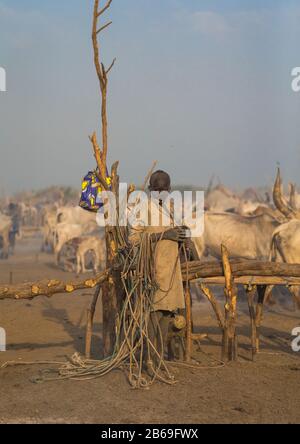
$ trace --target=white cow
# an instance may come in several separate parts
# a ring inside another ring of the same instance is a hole
[[[272,246],[271,251],[270,260],[276,262],[281,262],[289,264],[300,264],[300,220],[295,219],[291,220],[291,221],[281,225],[274,231],[272,239]],[[299,286],[290,286],[289,289],[294,298],[297,307],[300,309],[300,290]]]
[[[54,212],[47,212],[44,216],[43,234],[43,238],[42,251],[46,251],[50,250],[50,253],[54,251],[55,240],[56,226],[57,226],[56,221],[56,213]]]
[[[104,269],[106,257],[105,250],[105,244],[104,240],[94,236],[86,238],[81,240],[77,249],[76,255],[77,265],[77,274],[84,273],[87,271],[85,265],[86,254],[91,251],[94,255],[93,269],[96,274],[100,269]]]
[[[64,244],[70,240],[74,238],[80,237],[85,234],[85,229],[84,225],[77,224],[63,223],[58,223],[55,229],[54,250],[56,257],[57,264],[59,260],[59,253]]]
[[[65,223],[76,224],[87,225],[91,227],[97,228],[96,215],[95,213],[89,212],[79,207],[59,207],[56,213],[57,223]]]
[[[272,239],[271,260],[276,262],[280,262],[294,264],[300,264],[300,220],[294,219],[290,221],[281,225],[274,231]]]
[[[273,197],[275,205],[285,218],[286,222],[282,224],[273,232],[271,248],[270,260],[277,262],[283,262],[289,264],[300,264],[300,212],[297,206],[295,198],[295,186],[291,187],[290,199],[289,203],[283,194],[282,187],[282,181],[279,168],[273,191]],[[291,286],[289,288],[297,304],[298,308],[300,308],[300,292],[299,286]]]
[[[258,216],[242,216],[230,213],[216,213],[206,212],[204,218],[204,235],[200,238],[193,239],[199,256],[210,255],[219,259],[221,256],[221,244],[225,245],[228,249],[231,257],[250,259],[265,260],[269,257],[272,235],[276,227],[280,224],[276,219],[269,215],[265,214]]]
[[[220,185],[215,188],[207,193],[205,200],[205,205],[206,209],[215,212],[234,211],[235,213],[241,202],[240,198],[232,192],[223,186]]]
[[[7,259],[9,254],[9,236],[12,226],[12,222],[11,218],[3,214],[0,214],[0,244],[1,256],[3,259]]]

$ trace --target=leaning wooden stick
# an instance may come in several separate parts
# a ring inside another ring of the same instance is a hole
[[[185,290],[185,296],[186,318],[186,347],[185,358],[186,362],[190,362],[191,361],[192,349],[192,320],[191,301],[191,297],[190,288],[188,284],[187,283]]]
[[[219,305],[213,293],[210,288],[209,288],[202,283],[200,283],[199,286],[204,295],[205,295],[211,304],[216,316],[219,326],[223,332],[224,329],[224,317],[222,313]]]
[[[233,361],[237,360],[237,347],[236,324],[237,300],[237,291],[235,286],[230,263],[229,258],[229,254],[227,248],[222,244],[221,250],[222,254],[222,258],[225,280],[225,289],[224,289],[226,298],[225,311],[225,321],[223,339],[223,360],[228,359],[229,361]]]
[[[146,191],[145,190],[150,179],[158,163],[158,161],[154,161],[152,166],[147,175],[144,181],[143,188],[142,186],[142,191]]]
[[[90,359],[91,353],[91,344],[92,340],[93,324],[96,307],[101,290],[101,286],[99,285],[96,289],[90,308],[87,311],[87,321],[86,336],[86,340],[85,353],[86,359]]]

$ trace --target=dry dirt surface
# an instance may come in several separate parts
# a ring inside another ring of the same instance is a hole
[[[207,302],[196,297],[193,306],[195,328],[200,332],[207,333],[208,337],[195,352],[195,356],[201,363],[201,369],[174,368],[173,372],[178,382],[173,387],[157,382],[149,391],[131,390],[124,373],[116,371],[103,378],[84,382],[64,381],[36,384],[31,381],[43,370],[54,367],[50,365],[13,366],[0,370],[0,423],[76,423],[121,424],[150,423],[154,424],[211,423],[300,423],[300,353],[291,352],[291,331],[300,324],[300,316],[293,308],[290,297],[286,295],[279,298],[276,305],[266,309],[262,330],[262,352],[255,363],[251,362],[249,331],[249,320],[245,296],[241,294],[239,305],[238,331],[239,337],[239,362],[223,367],[219,366],[221,336],[215,319]],[[42,361],[64,361],[75,352],[84,352],[84,343],[86,310],[90,303],[92,292],[86,291],[72,295],[59,295],[49,299],[41,297],[31,301],[0,301],[0,325],[7,331],[7,351],[0,353],[0,366],[7,361],[29,362]],[[40,238],[19,240],[15,256],[6,261],[0,261],[0,283],[8,283],[11,271],[14,283],[47,278],[75,278],[71,275],[56,269],[52,256],[40,253]],[[100,305],[96,317],[95,334],[93,340],[93,358],[101,357],[101,310]]]

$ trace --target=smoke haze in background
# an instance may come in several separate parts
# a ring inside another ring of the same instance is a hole
[[[298,181],[300,158],[300,95],[291,90],[291,70],[300,64],[300,7],[298,1],[256,0],[247,1],[221,0],[115,0],[107,17],[113,20],[113,26],[102,34],[103,57],[107,66],[115,56],[118,60],[111,74],[109,87],[110,161],[119,160],[122,180],[141,183],[154,158],[158,159],[160,167],[170,172],[175,183],[207,184],[212,174],[219,176],[223,183],[231,187],[269,184],[274,178],[276,163],[280,162],[285,180]],[[81,178],[95,165],[88,135],[99,129],[100,113],[98,86],[94,68],[90,35],[92,0],[54,0],[50,2],[34,0],[0,0],[0,65],[7,71],[7,93],[0,93],[0,192],[9,193],[25,189],[43,188],[53,184],[80,186]]]

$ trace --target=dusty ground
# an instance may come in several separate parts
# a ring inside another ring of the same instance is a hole
[[[157,382],[149,391],[137,391],[131,390],[122,372],[115,372],[103,378],[87,382],[74,382],[69,381],[34,384],[29,379],[38,375],[42,367],[38,365],[12,367],[0,370],[0,422],[37,423],[188,423],[300,423],[300,354],[293,353],[290,346],[292,329],[300,324],[299,313],[294,312],[289,297],[286,302],[266,310],[262,332],[262,352],[255,364],[250,361],[249,344],[249,323],[246,304],[241,300],[239,310],[239,362],[222,368],[200,369],[173,369],[178,382],[175,386],[167,386]],[[7,330],[8,351],[0,354],[0,365],[7,361],[63,360],[77,351],[84,352],[85,313],[91,299],[91,293],[87,291],[74,295],[56,296],[51,299],[39,298],[32,301],[0,301],[0,325]],[[0,283],[7,283],[12,270],[14,283],[50,277],[58,277],[66,279],[71,276],[56,269],[51,255],[39,254],[40,239],[20,240],[15,256],[8,261],[0,262]],[[204,366],[216,365],[220,355],[220,334],[215,320],[207,303],[203,301],[194,301],[194,321],[199,331],[208,333],[208,339],[202,342],[202,352],[197,352],[197,357]],[[97,314],[95,336],[93,342],[93,353],[95,357],[100,356],[101,344],[101,315],[100,310]]]

